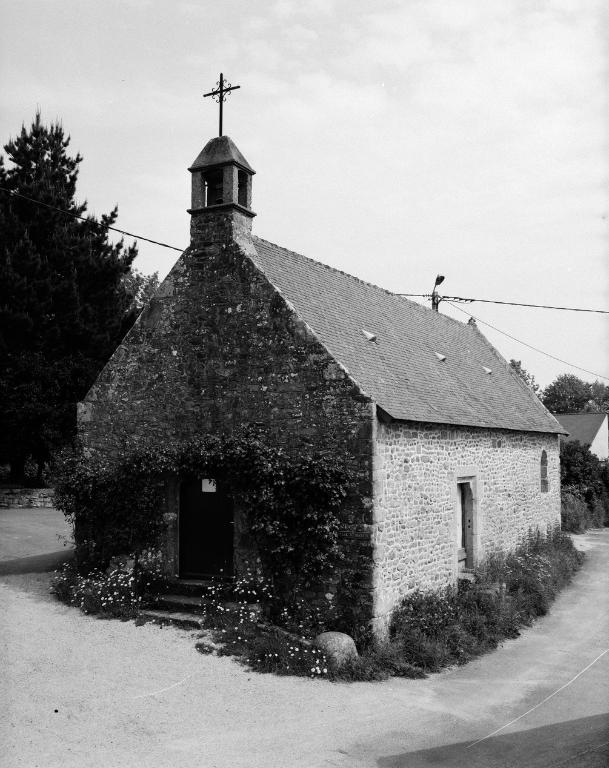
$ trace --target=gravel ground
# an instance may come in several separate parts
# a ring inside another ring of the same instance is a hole
[[[609,656],[607,645],[609,530],[579,539],[590,550],[589,564],[557,601],[551,615],[500,649],[463,667],[421,680],[391,680],[381,683],[340,684],[250,673],[231,659],[199,655],[194,648],[196,633],[148,625],[94,619],[56,602],[48,592],[48,574],[11,575],[0,578],[0,612],[4,619],[0,633],[0,694],[5,705],[0,725],[1,763],[4,768],[149,768],[316,768],[320,766],[476,766],[600,766],[606,763],[562,762],[574,748],[596,755],[608,724]],[[496,737],[454,759],[449,756],[467,740],[484,736],[533,707],[534,711]],[[556,753],[541,763],[533,759],[528,740]],[[561,744],[553,729],[566,737]],[[551,701],[537,708],[551,694]]]

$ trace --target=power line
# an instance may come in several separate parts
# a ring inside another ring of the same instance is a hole
[[[93,222],[88,218],[35,199],[0,186],[0,190],[5,192],[13,196],[18,197],[30,202],[47,208],[82,221],[92,223],[104,228],[138,240],[144,241],[183,253],[184,249],[180,248],[117,228],[100,222]]]
[[[609,314],[609,310],[605,310],[548,305],[542,305],[509,301],[492,300],[477,298],[470,298],[454,296],[439,296],[440,300],[465,302],[463,303],[479,302],[496,304],[514,306],[559,310],[596,313],[605,314]],[[410,297],[431,298],[432,294],[419,294],[401,293],[396,295]]]
[[[475,298],[468,298],[452,296],[440,296],[439,300],[445,300],[452,306],[465,314],[469,314],[451,302],[453,301],[495,303],[505,305],[560,310],[609,314],[609,310],[600,310],[542,305]],[[82,221],[91,223],[91,219],[30,197],[0,186],[0,190],[11,195]],[[138,240],[143,241],[183,253],[184,249],[140,235],[136,234],[99,222],[94,222],[98,226]],[[609,380],[602,375],[594,373],[549,354],[515,338],[480,319],[480,322],[502,334],[544,355],[584,372]],[[431,294],[399,293],[395,295],[408,297],[431,298]]]
[[[554,360],[584,372],[601,379],[609,381],[609,377],[588,370],[564,360],[544,351],[505,332],[485,321],[460,308],[458,305],[454,304],[450,301],[446,302],[464,314],[468,315],[476,321],[491,328],[497,332],[521,344],[526,347]]]
[[[508,301],[492,300],[476,298],[466,298],[454,296],[442,296],[442,300],[454,300],[464,302],[480,302],[504,305],[538,308],[582,312],[587,312],[605,314],[609,314],[609,310],[590,309],[547,305],[541,305]]]

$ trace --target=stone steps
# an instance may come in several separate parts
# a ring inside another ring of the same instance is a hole
[[[174,579],[169,584],[170,592],[153,595],[153,605],[149,608],[141,610],[139,614],[140,618],[146,621],[153,621],[160,624],[171,624],[187,628],[201,629],[203,624],[206,606],[216,608],[218,603],[222,604],[226,610],[233,611],[237,614],[243,608],[242,604],[223,598],[222,593],[227,597],[230,593],[231,580],[216,580]],[[255,615],[257,619],[261,618],[264,610],[260,604],[255,603],[248,606],[247,610]],[[207,592],[209,587],[213,588],[211,593]]]
[[[200,597],[208,595],[211,591],[215,592],[227,590],[232,585],[232,579],[182,579],[174,578],[169,583],[171,594],[192,595]]]
[[[145,621],[149,621],[159,624],[169,624],[186,629],[203,629],[202,625],[203,619],[192,613],[177,611],[149,609],[139,611],[139,618]]]
[[[165,609],[181,611],[193,613],[197,613],[202,612],[206,599],[192,595],[175,594],[171,594],[160,594],[156,596],[156,601],[157,605],[161,606]]]

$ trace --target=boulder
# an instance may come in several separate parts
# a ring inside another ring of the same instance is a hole
[[[358,658],[358,653],[353,639],[348,634],[330,631],[321,633],[315,638],[314,643],[325,655],[329,663],[338,668],[347,662]]]

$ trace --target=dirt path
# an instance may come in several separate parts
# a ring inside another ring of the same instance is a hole
[[[515,641],[469,665],[421,681],[393,680],[383,683],[348,685],[253,674],[229,659],[199,655],[194,649],[194,633],[90,618],[55,602],[48,594],[48,577],[42,574],[0,577],[0,608],[3,619],[0,637],[1,691],[4,707],[0,737],[3,748],[2,766],[30,768],[108,768],[253,768],[339,766],[504,766],[530,768],[545,766],[605,766],[602,743],[609,742],[609,653],[599,657],[608,647],[609,589],[609,530],[578,538],[590,550],[587,566],[558,600],[550,615]],[[473,747],[467,746],[530,710],[529,714]]]

